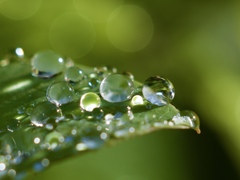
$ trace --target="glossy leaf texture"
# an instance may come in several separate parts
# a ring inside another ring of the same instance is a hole
[[[190,111],[180,111],[170,104],[159,106],[150,103],[143,97],[142,90],[143,84],[136,81],[133,82],[134,90],[131,94],[130,98],[124,96],[125,100],[122,102],[109,102],[103,99],[99,90],[100,84],[103,79],[110,74],[116,73],[116,69],[108,67],[92,68],[78,64],[74,64],[77,68],[71,68],[75,72],[69,72],[68,66],[73,63],[67,62],[62,72],[47,78],[33,76],[31,64],[29,59],[15,59],[6,64],[2,64],[0,68],[0,135],[0,179],[24,179],[42,171],[59,160],[72,156],[99,149],[103,147],[133,136],[142,135],[156,130],[167,129],[193,129],[200,133],[199,124],[199,120],[196,114]],[[133,79],[132,75],[128,77],[125,73],[126,78]]]

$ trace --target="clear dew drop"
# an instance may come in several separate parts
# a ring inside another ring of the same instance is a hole
[[[65,73],[65,80],[69,82],[77,82],[81,81],[84,77],[83,71],[79,68],[75,66],[74,66],[67,68],[67,69]]]
[[[185,125],[189,126],[193,129],[199,134],[201,133],[200,126],[200,122],[199,118],[195,112],[188,110],[183,110],[185,111],[180,111],[180,113],[173,117],[172,121],[177,125]]]
[[[142,96],[138,95],[137,95],[133,96],[133,97],[131,101],[131,104],[134,106],[139,105],[143,105],[144,103]]]
[[[39,52],[34,55],[31,61],[32,69],[32,75],[36,77],[47,78],[49,78],[53,76],[62,72],[64,68],[64,62],[63,58],[59,55],[52,51],[41,51],[43,52]]]
[[[46,148],[50,150],[56,150],[60,145],[60,144],[64,142],[64,138],[61,133],[57,132],[58,131],[54,131],[48,134],[47,135],[45,138],[45,142],[44,140]]]
[[[93,109],[92,113],[94,118],[99,120],[103,118],[104,114],[103,110],[99,108],[94,108],[96,109]]]
[[[47,125],[50,121],[54,121],[62,115],[59,112],[58,108],[54,105],[48,102],[44,102],[39,104],[32,110],[30,117],[31,121],[31,122],[33,125],[41,127]]]
[[[62,104],[66,104],[73,101],[74,95],[74,91],[73,87],[66,82],[62,81],[58,81],[60,82],[56,82],[50,85],[47,90],[46,96],[49,101],[57,106],[61,106]]]
[[[174,97],[175,93],[174,88],[172,84],[169,80],[159,76],[155,76],[147,79],[144,84],[142,90],[143,96],[151,103],[158,106],[162,106],[166,105],[170,103]]]
[[[99,108],[101,104],[101,100],[99,96],[96,93],[90,92],[85,94],[81,97],[80,102],[80,107],[85,110],[90,112],[94,110],[92,109]]]
[[[132,81],[126,77],[120,74],[111,74],[104,78],[100,85],[100,93],[104,100],[111,102],[122,102],[127,100],[131,98],[131,97],[134,92],[134,86]]]

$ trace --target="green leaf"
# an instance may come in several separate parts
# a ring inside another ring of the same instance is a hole
[[[16,60],[8,65],[0,67],[1,84],[0,93],[1,102],[0,107],[1,120],[0,121],[0,179],[23,179],[37,173],[42,171],[59,160],[72,156],[99,149],[106,145],[110,145],[123,139],[138,135],[142,135],[156,130],[165,129],[193,129],[200,133],[199,126],[199,121],[196,115],[189,111],[180,112],[171,104],[161,107],[150,104],[145,98],[142,105],[133,105],[130,100],[119,103],[111,103],[106,101],[101,98],[101,107],[93,110],[92,112],[82,111],[79,105],[79,100],[84,93],[92,92],[99,94],[98,88],[93,88],[89,87],[87,78],[80,83],[70,83],[75,90],[74,101],[56,108],[61,117],[55,118],[46,118],[47,125],[42,127],[35,126],[31,121],[31,116],[35,113],[34,109],[40,104],[49,103],[46,107],[50,104],[46,96],[47,87],[54,82],[60,81],[64,81],[64,73],[58,75],[48,79],[39,78],[31,76],[31,66],[28,60]],[[96,72],[94,69],[82,65],[78,65],[83,71],[85,75]],[[136,81],[134,81],[136,92],[134,93],[142,96],[141,91],[142,84]],[[51,111],[47,115],[52,116]]]

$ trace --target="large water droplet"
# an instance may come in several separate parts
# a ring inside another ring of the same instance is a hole
[[[101,104],[101,100],[99,96],[96,93],[90,92],[85,94],[81,97],[80,102],[80,107],[85,110],[90,112],[93,111],[94,108],[99,108]]]
[[[43,52],[36,53],[33,57],[31,62],[32,66],[32,75],[37,77],[48,78],[52,77],[53,76],[62,72],[64,67],[64,62],[63,58],[59,55],[51,51],[41,51]]]
[[[40,126],[40,127],[45,125],[49,123],[49,121],[57,119],[59,116],[60,118],[60,114],[57,107],[52,104],[48,102],[44,102],[40,104],[39,104],[35,107],[31,113],[30,117],[32,124],[37,125],[35,126]]]
[[[142,92],[144,96],[149,102],[158,106],[163,106],[169,104],[174,97],[175,93],[174,88],[172,84],[169,80],[159,76],[153,76],[155,77],[151,77],[146,80],[143,86]]]
[[[122,75],[118,74],[110,74],[104,79],[103,80],[100,85],[100,93],[103,98],[107,101],[112,102],[122,102],[127,100],[130,99],[134,91],[134,86],[132,81],[126,77]]]
[[[79,68],[75,66],[67,68],[65,75],[65,80],[67,81],[74,82],[78,82],[82,80],[84,76],[83,71]]]
[[[62,104],[66,104],[72,101],[73,101],[74,93],[74,89],[67,83],[63,81],[59,81],[52,84],[48,87],[46,95],[48,100],[52,103],[53,103],[58,106],[61,106]]]

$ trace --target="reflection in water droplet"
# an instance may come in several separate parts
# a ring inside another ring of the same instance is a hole
[[[81,97],[80,102],[80,107],[85,110],[90,112],[93,111],[94,108],[99,108],[101,104],[101,100],[99,96],[95,93],[90,92],[85,94]]]
[[[42,103],[37,105],[33,110],[30,116],[31,121],[33,125],[42,127],[43,126],[47,124],[53,119],[54,122],[59,116],[60,118],[60,114],[57,107],[52,104],[48,102],[44,102]]]
[[[63,58],[59,55],[51,51],[41,51],[43,52],[39,52],[34,55],[31,61],[32,67],[32,75],[37,77],[48,78],[52,77],[53,76],[62,72],[64,67],[64,62]]]
[[[134,86],[132,81],[124,76],[119,74],[111,74],[104,79],[103,80],[100,85],[100,93],[104,100],[111,102],[122,102],[127,100],[130,99],[134,91]]]
[[[84,76],[83,71],[79,68],[75,66],[71,67],[67,68],[67,69],[65,73],[65,80],[67,81],[74,82],[78,82],[82,80]]]
[[[169,80],[159,76],[155,76],[147,79],[144,84],[142,90],[143,96],[151,103],[158,106],[163,106],[169,104],[174,97],[175,93],[174,88],[172,84]]]
[[[133,97],[131,101],[131,103],[133,106],[138,105],[143,105],[144,104],[142,96],[138,95],[137,95],[133,96]]]
[[[55,104],[57,106],[61,106],[62,104],[66,104],[72,101],[73,101],[74,93],[74,89],[67,83],[63,81],[59,81],[61,82],[56,82],[50,85],[47,90],[47,95],[46,93],[47,98],[50,102]]]
[[[199,134],[201,133],[200,128],[200,122],[199,118],[195,112],[187,110],[183,110],[185,111],[179,111],[181,112],[172,118],[174,119],[172,119],[175,124],[180,125],[185,125],[189,126],[193,129]]]

